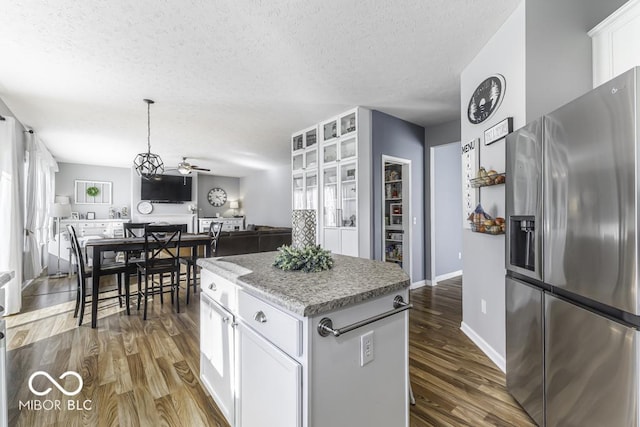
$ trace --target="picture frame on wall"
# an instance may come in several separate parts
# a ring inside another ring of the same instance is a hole
[[[87,220],[94,220],[95,218],[95,212],[87,212],[86,217]]]
[[[91,205],[93,204],[112,205],[112,183],[107,181],[83,180],[75,180],[74,184],[75,188],[74,193],[75,193],[74,202],[76,204],[84,204]]]

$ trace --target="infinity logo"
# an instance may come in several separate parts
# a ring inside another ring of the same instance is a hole
[[[68,376],[76,377],[79,383],[78,388],[70,392],[65,389],[48,373],[44,371],[36,371],[30,376],[28,384],[29,388],[31,392],[38,396],[42,396],[46,395],[51,392],[52,388],[50,387],[43,391],[39,391],[35,390],[33,386],[33,382],[36,377],[40,375],[45,377],[60,391],[67,396],[74,396],[78,394],[81,390],[83,386],[83,381],[81,376],[77,372],[71,371],[65,372],[58,378],[62,380]]]

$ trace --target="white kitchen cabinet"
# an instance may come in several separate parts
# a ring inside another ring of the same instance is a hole
[[[267,426],[290,427],[301,427],[301,365],[250,328],[244,322],[240,321],[236,328],[238,359],[238,380],[241,397],[238,401],[237,416],[237,427],[262,427]]]
[[[318,171],[319,162],[318,143],[318,126],[313,126],[294,133],[291,138],[292,160],[292,209],[296,210],[301,209],[308,209],[315,210],[317,216],[318,204],[318,188],[319,184]],[[317,226],[316,235],[318,235],[319,228]]]
[[[371,257],[366,248],[370,248],[370,215],[365,214],[369,212],[371,184],[370,174],[371,138],[371,111],[361,108],[355,108],[324,121],[309,129],[317,129],[319,134],[318,143],[314,137],[313,156],[317,156],[317,167],[311,176],[305,166],[303,151],[309,150],[302,135],[303,131],[292,134],[292,175],[293,209],[319,209],[317,219],[319,244],[334,253],[354,256]]]
[[[203,292],[201,296],[200,314],[201,370],[201,378],[207,389],[217,403],[219,408],[230,424],[234,425],[235,408],[234,399],[235,365],[234,360],[235,356],[234,329],[235,320],[233,315],[212,298]]]
[[[322,217],[322,244],[324,248],[340,254],[354,256],[360,256],[358,232],[359,223],[358,206],[359,201],[358,192],[358,108],[322,123],[319,127],[323,130],[322,153],[322,185],[323,190],[320,196],[323,208]]]
[[[324,427],[333,426],[408,427],[408,315],[406,311],[392,315],[340,336],[321,336],[318,331],[319,322],[326,317],[332,319],[334,327],[341,327],[374,317],[391,310],[397,295],[408,301],[408,289],[404,288],[332,310],[312,315],[303,315],[298,311],[290,311],[269,298],[270,294],[249,292],[242,278],[251,277],[267,287],[294,279],[297,287],[301,284],[288,273],[282,272],[283,277],[275,277],[271,266],[272,254],[257,254],[202,260],[201,325],[201,378],[204,385],[227,418],[231,427]],[[362,336],[371,333],[374,345],[373,358],[369,363],[362,363]],[[265,257],[264,267],[249,269],[233,260]],[[375,262],[344,257],[343,262]],[[373,276],[367,283],[378,281],[378,274]],[[336,288],[344,288],[345,284],[335,283]],[[216,265],[216,272],[209,270],[210,265]]]
[[[592,37],[593,61],[593,86],[596,87],[635,66],[640,66],[640,50],[638,46],[640,42],[640,0],[630,0],[594,28],[588,34]]]

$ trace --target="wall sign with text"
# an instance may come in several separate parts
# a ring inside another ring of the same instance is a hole
[[[484,132],[484,144],[489,145],[507,136],[511,132],[513,131],[513,117],[509,117],[498,123]]]
[[[479,168],[479,149],[480,141],[478,138],[461,144],[461,151],[462,191],[462,201],[463,215],[462,219],[463,227],[469,229],[471,226],[467,219],[469,215],[473,212],[478,202],[478,189],[471,186],[470,180],[476,177],[476,174]]]

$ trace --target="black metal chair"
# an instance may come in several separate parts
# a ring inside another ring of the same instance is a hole
[[[163,304],[164,284],[164,275],[169,273],[171,279],[169,284],[172,303],[176,302],[176,309],[179,314],[179,284],[180,270],[179,255],[183,225],[146,225],[144,235],[144,247],[143,260],[137,263],[138,293],[137,307],[139,311],[142,299],[144,299],[144,311],[143,320],[147,319],[147,300],[150,295],[160,295],[160,300]],[[153,275],[161,275],[158,285],[152,280],[149,288],[149,278]],[[144,286],[142,286],[142,279],[144,275]]]
[[[184,256],[180,257],[180,262],[182,265],[186,265],[187,273],[186,271],[187,290],[186,303],[189,304],[190,299],[191,287],[193,287],[194,296],[197,292],[197,266],[196,262],[199,257],[196,251],[195,255],[191,254],[188,256]],[[216,256],[217,246],[223,224],[219,222],[211,222],[208,233],[211,239],[210,244],[211,252],[212,256]]]
[[[108,297],[100,298],[96,295],[89,295],[88,279],[93,277],[94,273],[91,267],[86,265],[82,249],[79,243],[75,229],[72,225],[67,225],[67,230],[69,234],[72,250],[76,259],[77,273],[77,289],[76,304],[74,312],[74,317],[79,317],[78,326],[82,325],[84,313],[85,305],[92,302],[87,300],[88,297],[97,298],[101,301],[107,299],[118,298],[120,307],[123,305],[122,298],[122,281],[123,275],[125,282],[125,294],[124,296],[127,313],[129,315],[129,274],[135,270],[131,267],[123,263],[107,264],[102,266],[100,270],[100,276],[117,275],[117,295]],[[101,293],[111,292],[115,289],[106,289],[98,291]]]

